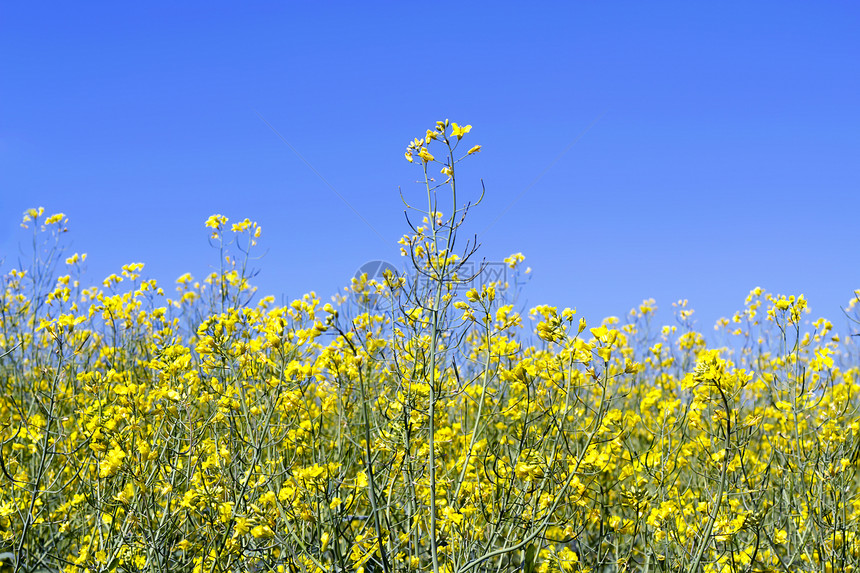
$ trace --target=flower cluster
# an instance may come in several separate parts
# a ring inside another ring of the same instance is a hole
[[[83,286],[84,254],[62,254],[66,217],[29,209],[22,223],[34,233],[33,268],[15,268],[1,277],[0,317],[0,559],[23,571],[339,571],[343,572],[602,571],[849,571],[860,565],[860,354],[853,337],[840,337],[825,318],[809,323],[807,300],[753,289],[740,312],[716,324],[724,345],[709,347],[694,326],[686,300],[675,304],[676,322],[660,327],[654,300],[646,300],[626,316],[590,325],[572,309],[521,308],[505,283],[474,284],[463,270],[475,247],[455,254],[456,234],[468,208],[456,202],[456,145],[472,128],[445,120],[410,144],[405,157],[423,168],[429,207],[400,243],[418,278],[355,279],[350,297],[323,304],[313,292],[282,306],[271,297],[255,299],[247,263],[262,233],[258,224],[213,215],[204,224],[219,255],[218,269],[200,281],[185,273],[170,290],[145,277],[143,264],[131,263],[95,286]],[[448,217],[440,212],[443,195],[426,170],[439,156],[452,201]],[[505,260],[514,269],[526,258],[519,252]],[[846,307],[857,320],[859,294]],[[385,301],[356,308],[349,300]]]

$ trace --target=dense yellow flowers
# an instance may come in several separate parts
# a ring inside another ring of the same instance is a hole
[[[399,572],[848,571],[859,566],[860,357],[854,337],[840,337],[824,317],[809,323],[806,298],[751,291],[743,310],[716,324],[727,344],[709,348],[686,301],[676,301],[674,324],[659,327],[656,301],[645,300],[622,319],[611,317],[591,326],[572,309],[540,305],[525,313],[508,283],[474,280],[465,267],[474,251],[452,253],[464,206],[454,203],[446,217],[435,208],[443,198],[429,182],[425,187],[434,209],[400,241],[414,277],[359,278],[329,304],[310,293],[285,305],[254,296],[244,260],[261,237],[260,225],[213,214],[204,224],[218,247],[218,270],[199,281],[184,273],[169,290],[144,277],[145,265],[130,262],[95,286],[83,286],[83,254],[61,255],[66,216],[29,209],[22,222],[56,257],[2,277],[0,337],[0,560],[20,562],[22,570],[103,571],[286,571]],[[450,189],[456,189],[457,144],[472,128],[445,120],[411,143],[405,155],[430,179],[426,164],[440,161]],[[503,261],[516,273],[525,257],[518,252]],[[857,320],[857,295],[846,306]]]

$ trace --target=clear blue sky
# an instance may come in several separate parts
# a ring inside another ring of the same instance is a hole
[[[740,309],[747,292],[758,285],[774,292],[807,294],[815,316],[841,320],[839,308],[860,285],[860,8],[855,2],[744,2],[372,3],[364,2],[204,3],[155,1],[142,3],[14,3],[4,6],[0,24],[0,247],[7,271],[23,236],[18,226],[23,209],[37,205],[69,215],[73,250],[89,253],[91,279],[99,280],[128,262],[145,262],[146,273],[168,286],[185,271],[202,278],[218,258],[208,247],[203,221],[212,213],[257,220],[263,227],[260,291],[292,298],[313,289],[326,301],[368,259],[400,261],[396,241],[406,230],[397,186],[411,193],[419,171],[402,158],[406,143],[442,118],[474,125],[468,141],[484,147],[459,176],[473,198],[483,177],[489,193],[464,230],[481,234],[482,254],[491,261],[522,250],[534,272],[525,294],[529,303],[577,307],[591,321],[624,313],[645,298],[655,297],[667,322],[673,300],[688,298],[702,330],[709,331],[715,319]],[[370,223],[369,227],[261,121],[258,112]]]

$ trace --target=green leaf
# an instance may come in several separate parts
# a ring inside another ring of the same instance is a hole
[[[533,544],[529,544],[527,548],[526,548],[523,565],[523,573],[534,573],[536,566],[535,560],[537,553],[537,547]]]

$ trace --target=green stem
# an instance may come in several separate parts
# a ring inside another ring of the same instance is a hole
[[[726,408],[726,431],[724,443],[724,456],[714,510],[710,515],[697,550],[695,555],[688,569],[688,573],[696,573],[698,570],[705,551],[708,545],[717,516],[721,507],[722,499],[726,484],[728,467],[731,460],[730,448],[731,446],[731,410],[727,402],[725,395],[723,393],[723,401]],[[722,395],[722,389],[720,391]]]

